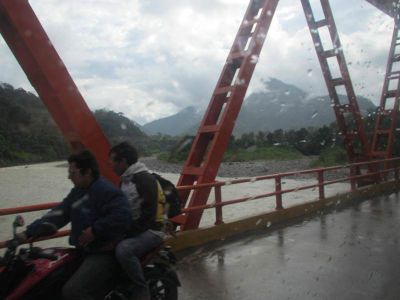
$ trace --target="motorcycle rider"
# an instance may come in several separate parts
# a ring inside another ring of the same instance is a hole
[[[26,231],[18,236],[21,240],[26,240],[33,235],[37,226],[44,222],[49,222],[60,228],[71,222],[71,230],[69,238],[70,244],[82,250],[83,261],[77,270],[63,287],[62,293],[64,300],[91,300],[103,298],[111,287],[114,275],[118,268],[113,252],[115,244],[120,241],[131,224],[131,214],[127,200],[123,193],[110,182],[100,176],[96,159],[89,151],[85,150],[80,153],[71,155],[68,159],[68,175],[74,186],[64,200],[41,218],[35,221],[27,227]]]
[[[111,148],[109,152],[110,163],[115,173],[121,177],[121,188],[127,197],[131,208],[131,214],[133,221],[127,237],[117,245],[115,251],[116,257],[121,266],[126,273],[133,284],[129,290],[124,292],[133,295],[132,299],[143,300],[150,300],[150,296],[143,272],[140,262],[140,257],[152,250],[163,242],[164,234],[161,230],[163,225],[162,204],[165,200],[161,187],[153,175],[148,170],[144,164],[138,161],[138,157],[137,150],[127,142],[123,142]]]

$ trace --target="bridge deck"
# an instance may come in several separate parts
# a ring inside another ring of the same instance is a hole
[[[396,194],[371,199],[344,209],[339,209],[285,226],[266,228],[266,231],[234,240],[220,242],[202,249],[183,257],[179,264],[179,273],[182,284],[180,291],[180,299],[219,299],[223,300],[248,299],[254,300],[277,299],[345,299],[351,300],[364,299],[400,299],[400,252],[399,239],[400,217],[400,196]]]

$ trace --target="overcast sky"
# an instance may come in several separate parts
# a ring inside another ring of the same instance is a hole
[[[91,109],[107,108],[123,113],[140,124],[173,114],[187,106],[205,107],[208,103],[248,4],[247,0],[69,0],[30,0],[30,3]],[[247,94],[264,88],[263,80],[274,77],[304,89],[312,96],[328,94],[326,89],[301,5],[300,0],[281,0],[275,15]],[[381,92],[393,27],[393,21],[364,0],[335,0],[331,3],[356,93],[368,97],[378,105]],[[32,91],[30,84],[2,38],[0,38],[0,81]],[[320,15],[320,6],[315,0],[315,15]]]

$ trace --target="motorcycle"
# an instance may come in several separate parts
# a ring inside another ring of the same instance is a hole
[[[17,237],[17,227],[24,226],[24,219],[18,215],[13,224],[13,230],[14,238],[6,242],[6,250],[4,256],[0,258],[0,299],[11,300],[52,300],[61,299],[61,291],[63,286],[80,265],[81,257],[75,248],[67,247],[58,247],[44,248],[34,247],[32,240],[27,248],[20,247],[21,243]],[[150,292],[152,300],[177,300],[180,283],[174,268],[177,259],[167,246],[161,245],[141,259],[143,270]],[[33,241],[41,237],[53,235],[58,229],[50,223],[42,223],[33,237]],[[122,282],[122,277],[120,282],[118,279],[115,288],[103,299],[107,300],[122,299],[129,299],[118,288],[118,284]]]

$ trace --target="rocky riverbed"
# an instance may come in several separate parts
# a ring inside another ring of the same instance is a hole
[[[279,160],[257,161],[235,162],[223,162],[219,169],[218,176],[223,177],[235,178],[238,177],[251,177],[264,175],[268,175],[285,172],[297,171],[311,169],[310,165],[317,157],[308,157],[306,158],[291,160]],[[171,163],[159,160],[153,157],[147,157],[140,160],[145,163],[149,169],[157,172],[176,173],[180,173],[183,164]],[[327,174],[326,179],[335,178],[342,176],[346,176],[347,172],[346,170],[342,170]],[[295,177],[306,178],[315,177],[315,174],[310,175],[306,174],[302,174]]]

